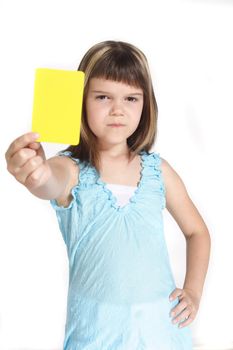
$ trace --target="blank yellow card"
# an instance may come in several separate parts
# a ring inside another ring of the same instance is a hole
[[[33,111],[32,118],[32,131],[41,134],[37,141],[59,143],[73,145],[78,145],[80,138],[80,131],[84,83],[84,72],[80,71],[76,71],[42,68],[37,68],[35,74]]]

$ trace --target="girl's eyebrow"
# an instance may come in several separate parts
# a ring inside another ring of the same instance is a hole
[[[91,93],[97,93],[106,94],[110,94],[112,93],[104,91],[98,90],[92,90]],[[126,95],[130,95],[130,96],[134,95],[135,97],[135,95],[140,96],[144,95],[141,93],[129,93]]]

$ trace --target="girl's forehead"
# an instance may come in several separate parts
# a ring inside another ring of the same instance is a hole
[[[126,83],[112,80],[110,80],[103,78],[91,78],[89,82],[89,89],[90,91],[94,90],[99,91],[99,90],[103,91],[120,90],[122,89],[130,91],[138,92],[142,92],[142,89],[133,85],[130,85]]]

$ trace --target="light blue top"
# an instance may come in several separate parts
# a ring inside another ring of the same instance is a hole
[[[58,206],[55,200],[50,201],[56,212],[60,229],[67,248],[69,263],[69,287],[67,299],[67,315],[65,331],[64,350],[192,350],[192,338],[189,326],[179,328],[171,322],[170,311],[180,300],[169,302],[169,295],[176,287],[170,264],[163,228],[163,215],[162,211],[165,207],[165,189],[161,169],[161,159],[159,153],[139,152],[141,159],[141,177],[137,188],[127,204],[122,207],[118,206],[116,198],[106,184],[101,180],[99,172],[89,163],[85,164],[78,159],[74,159],[79,166],[80,171],[78,185],[72,189],[73,199],[68,207]],[[70,152],[60,152],[60,155],[71,156]]]

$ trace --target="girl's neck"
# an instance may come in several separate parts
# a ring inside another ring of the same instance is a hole
[[[101,161],[106,162],[119,162],[126,163],[130,162],[133,158],[133,156],[132,152],[129,151],[129,148],[128,150],[121,152],[114,152],[100,151],[100,157]]]

